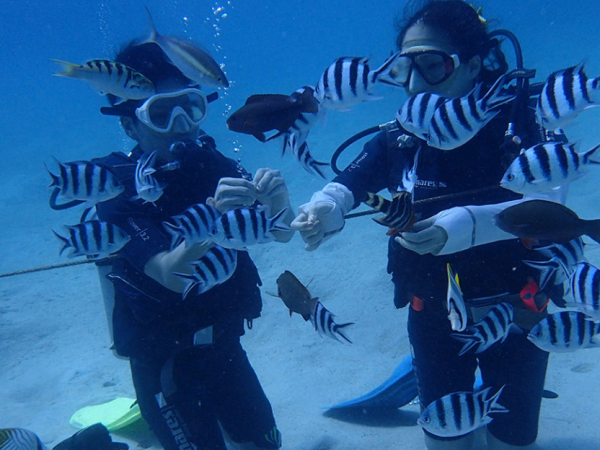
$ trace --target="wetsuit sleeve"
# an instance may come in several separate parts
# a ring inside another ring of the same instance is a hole
[[[391,165],[390,166],[388,147],[388,140],[385,132],[380,132],[372,139],[365,144],[362,151],[357,158],[340,173],[333,181],[344,185],[353,193],[354,199],[354,203],[353,208],[356,208],[361,202],[367,198],[367,192],[378,192],[387,187],[387,183]]]

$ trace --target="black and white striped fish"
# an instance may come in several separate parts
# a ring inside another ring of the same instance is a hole
[[[377,72],[370,70],[368,63],[368,58],[352,57],[342,57],[333,62],[325,71],[322,75],[315,89],[315,96],[319,101],[321,105],[329,109],[343,110],[363,101],[377,100],[382,98],[372,94],[372,89],[377,77]]]
[[[196,289],[196,295],[201,295],[216,286],[228,280],[233,274],[237,266],[237,251],[233,249],[229,249],[218,246],[213,246],[197,261],[193,262],[194,274],[174,273],[183,279],[188,280],[186,287],[182,295],[184,299]]]
[[[451,328],[455,331],[464,331],[467,326],[468,318],[466,306],[459,284],[458,275],[455,275],[452,270],[450,264],[447,264],[448,285],[447,294],[447,302],[448,318],[451,324]]]
[[[324,307],[320,301],[317,301],[315,305],[315,309],[310,318],[311,323],[314,325],[315,329],[319,334],[330,337],[341,342],[340,337],[351,344],[351,342],[348,337],[343,333],[343,328],[354,324],[352,323],[337,324],[333,319],[334,315]]]
[[[543,350],[550,352],[570,352],[585,348],[596,347],[600,347],[600,339],[598,335],[600,332],[600,324],[593,321],[584,313],[577,311],[561,311],[549,315],[533,327],[528,335],[528,339],[538,347]]]
[[[329,163],[321,162],[314,159],[309,150],[307,142],[305,141],[298,145],[298,141],[299,137],[294,133],[284,136],[284,153],[286,148],[290,148],[294,157],[308,173],[319,176],[325,179],[327,178],[322,168],[329,166]]]
[[[86,161],[80,161],[64,163],[57,161],[59,168],[59,174],[55,175],[48,169],[49,174],[52,178],[52,182],[49,187],[56,187],[60,189],[59,197],[67,199],[86,201],[89,205],[108,200],[117,196],[124,191],[123,185],[117,180],[115,176],[108,168]]]
[[[119,98],[117,104],[132,99],[144,99],[150,97],[156,92],[153,83],[146,77],[132,68],[121,63],[107,60],[99,59],[90,60],[81,65],[55,59],[51,60],[62,66],[62,71],[53,75],[79,79],[88,83],[102,95],[111,94]]]
[[[289,231],[289,226],[283,221],[287,212],[287,207],[272,217],[268,218],[269,208],[260,206],[249,208],[238,208],[223,214],[215,221],[215,225],[210,234],[210,239],[216,243],[224,247],[242,250],[248,246],[266,243],[273,241],[274,237],[271,231]]]
[[[185,239],[186,247],[209,239],[210,232],[213,230],[216,220],[220,217],[220,213],[215,207],[203,204],[194,204],[188,208],[182,213],[171,218],[172,223],[166,221],[162,223],[165,230],[172,236],[171,249],[178,247]]]
[[[504,413],[509,411],[498,403],[498,399],[502,392],[504,386],[488,399],[487,397],[491,387],[478,392],[458,392],[452,393],[432,402],[423,412],[417,422],[427,431],[437,436],[444,437],[454,437],[466,434],[488,424],[493,420],[488,414],[495,413]]]
[[[44,446],[37,435],[33,432],[22,428],[7,428],[5,429],[0,429],[0,450],[46,450],[47,447]]]
[[[392,200],[388,200],[377,194],[367,192],[367,199],[363,202],[374,209],[383,213],[385,215],[372,219],[377,223],[390,228],[389,235],[394,234],[398,232],[407,231],[413,224],[415,220],[415,216],[413,206],[411,193],[406,191],[401,191],[394,194]]]
[[[153,151],[151,154],[144,153],[140,158],[137,163],[135,174],[135,184],[137,195],[136,199],[142,199],[145,203],[149,202],[153,203],[161,197],[165,186],[158,182],[157,179],[152,175],[157,172],[154,166],[156,161],[157,151]]]
[[[596,321],[600,321],[600,270],[596,267],[586,262],[577,263],[576,269],[570,279],[570,290],[574,301],[567,303],[567,306],[575,308],[584,313]]]
[[[536,111],[536,117],[539,124],[547,129],[554,130],[561,128],[572,120],[581,112],[587,109],[598,106],[592,97],[600,87],[600,77],[589,79],[585,73],[583,63],[579,65],[555,72],[549,76],[538,99]]]
[[[475,354],[482,353],[498,341],[504,342],[509,333],[513,321],[514,311],[512,306],[506,302],[493,306],[481,320],[473,325],[468,327],[466,333],[453,333],[452,336],[456,339],[465,344],[458,355],[460,356],[475,348]]]
[[[451,150],[461,146],[473,138],[499,111],[499,107],[513,100],[515,96],[503,92],[503,87],[506,82],[506,76],[501,76],[484,96],[480,99],[481,84],[477,85],[467,96],[448,100],[437,108],[430,122],[427,138],[428,145],[443,150]]]
[[[538,144],[521,152],[508,168],[500,183],[502,187],[521,194],[531,194],[549,191],[572,182],[584,175],[590,164],[599,164],[600,162],[591,159],[592,155],[597,151],[600,146],[596,146],[584,153],[580,154],[576,152],[574,144],[553,143]]]
[[[530,266],[540,270],[539,281],[540,290],[544,289],[551,279],[554,285],[560,285],[569,280],[576,269],[577,264],[585,261],[583,239],[580,237],[563,244],[553,244],[543,247],[536,248],[535,250],[549,259],[542,261],[536,261],[524,260],[523,262]]]
[[[68,231],[68,236],[63,236],[53,230],[56,236],[60,239],[63,244],[60,255],[67,249],[71,249],[67,257],[85,256],[104,257],[119,250],[132,238],[124,231],[115,225],[105,222],[96,220],[92,220],[65,227]]]
[[[430,124],[437,108],[447,101],[448,99],[439,95],[431,93],[420,93],[407,99],[398,111],[396,115],[396,120],[400,127],[407,131],[424,140],[428,138]]]

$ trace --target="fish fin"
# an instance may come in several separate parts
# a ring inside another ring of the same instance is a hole
[[[600,219],[589,220],[585,220],[581,219],[583,223],[584,234],[588,236],[596,242],[600,243]]]
[[[59,256],[68,248],[72,246],[70,241],[66,238],[57,233],[55,230],[52,230],[57,237],[61,242],[63,245],[59,253]]]
[[[66,61],[55,59],[51,59],[51,61],[56,62],[56,63],[61,65],[62,67],[62,72],[53,73],[52,75],[56,76],[65,77],[75,78],[77,77],[75,73],[74,72],[75,68],[79,66],[78,64],[72,63]]]
[[[314,96],[312,91],[306,88],[302,93],[300,97],[301,102],[303,107],[301,112],[306,113],[313,113],[315,114],[319,112],[319,102]]]
[[[159,35],[156,29],[154,21],[151,13],[149,8],[145,5],[144,6],[145,10],[146,9],[149,21],[150,29],[150,35],[144,40],[136,44],[136,45],[140,45],[152,42],[156,43],[156,40]]]
[[[351,325],[355,325],[351,321],[350,323],[338,324],[337,323],[334,329],[334,333],[335,333],[341,337],[346,341],[349,343],[353,343],[352,342],[343,332],[342,328],[344,328]],[[337,340],[339,341],[336,336],[332,336]]]
[[[270,226],[270,231],[289,231],[290,227],[282,221],[290,208],[286,207],[280,211],[273,217],[269,218]]]
[[[280,298],[280,296],[278,294],[274,293],[271,291],[265,290],[264,292],[269,295],[273,297]]]
[[[473,335],[456,333],[452,333],[450,336],[464,344],[462,348],[459,353],[459,357],[465,354],[475,347],[479,342],[475,336]]]
[[[267,141],[267,140],[264,133],[260,132],[257,132],[252,134],[256,139],[263,143]]]

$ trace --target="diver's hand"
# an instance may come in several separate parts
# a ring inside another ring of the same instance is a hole
[[[421,255],[429,253],[434,255],[438,255],[445,245],[448,239],[448,235],[445,229],[435,224],[436,216],[415,223],[409,231],[402,232],[395,239],[400,245]]]
[[[283,218],[283,222],[289,226],[294,217],[289,198],[288,191],[285,181],[278,170],[274,170],[267,168],[262,168],[257,170],[253,180],[257,201],[270,209],[270,217],[275,216],[283,210],[287,210]],[[293,237],[294,230],[276,230],[272,231],[276,241],[281,242],[287,242]]]
[[[252,206],[257,199],[258,194],[254,183],[242,178],[230,178],[226,177],[220,179],[217,187],[214,196],[207,199],[206,204],[217,208],[221,213],[225,213],[231,210],[239,208]]]
[[[271,216],[289,206],[289,201],[288,190],[285,181],[278,170],[274,170],[267,168],[262,168],[257,170],[253,182],[255,187],[256,199],[262,204],[271,208]]]
[[[297,217],[291,222],[291,228],[300,232],[302,239],[306,242],[305,250],[312,251],[316,249],[325,241],[342,230],[345,224],[344,216],[351,207],[353,203],[353,195],[346,187],[338,183],[330,183],[321,191],[315,192],[312,197],[311,201],[299,207]]]

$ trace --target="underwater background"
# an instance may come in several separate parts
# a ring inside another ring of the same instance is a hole
[[[394,18],[403,11],[405,2],[397,0],[234,0],[222,2],[182,0],[108,1],[4,0],[0,22],[3,58],[0,73],[4,94],[0,109],[0,275],[68,261],[58,256],[60,244],[51,231],[78,221],[81,210],[52,211],[48,205],[50,179],[43,164],[54,170],[55,158],[62,161],[86,160],[115,151],[126,151],[134,145],[120,129],[118,119],[98,113],[107,101],[82,81],[52,76],[57,67],[51,58],[79,63],[96,58],[111,59],[123,44],[150,33],[145,5],[150,8],[159,33],[189,39],[207,48],[224,69],[231,85],[212,106],[204,130],[215,138],[221,153],[240,161],[250,172],[262,167],[279,168],[286,179],[294,208],[305,202],[328,181],[305,172],[289,154],[282,157],[280,146],[228,131],[224,121],[254,93],[290,93],[303,85],[315,85],[325,68],[340,56],[369,56],[372,69],[378,67],[395,48]],[[270,244],[251,250],[262,277],[264,291],[276,291],[274,280],[286,269],[295,273],[323,303],[343,321],[357,322],[349,331],[354,344],[344,345],[318,336],[298,315],[290,319],[280,300],[264,295],[263,316],[242,341],[273,405],[286,449],[422,448],[417,404],[386,417],[345,420],[324,416],[322,407],[360,396],[384,381],[409,352],[406,334],[406,311],[393,309],[391,279],[385,271],[387,239],[383,229],[366,217],[349,220],[344,232],[313,253],[306,253],[298,235],[289,244]],[[35,431],[49,447],[75,432],[68,424],[71,414],[83,406],[104,402],[119,396],[133,396],[127,362],[112,357],[96,270],[92,264],[0,278],[0,428],[23,427]],[[551,72],[584,62],[589,76],[600,76],[600,4],[595,0],[562,1],[485,0],[476,2],[491,27],[511,30],[520,39],[526,68],[537,69],[536,81],[543,81]],[[574,353],[552,355],[547,387],[559,394],[559,399],[543,401],[539,448],[592,450],[600,447],[598,388],[600,352],[595,349]],[[355,105],[349,112],[330,111],[326,119],[312,130],[307,140],[314,158],[328,162],[337,146],[357,131],[392,120],[405,98],[403,90],[386,87],[377,91],[384,99]],[[600,218],[600,169],[595,168],[571,186],[567,204],[583,218]],[[581,152],[600,143],[600,108],[583,112],[565,131]],[[141,428],[123,436],[134,447],[160,448],[148,433]],[[357,143],[345,151],[339,164],[343,168],[361,149]],[[586,255],[593,264],[600,264],[598,243],[586,246]],[[515,56],[508,42],[502,47],[512,63]]]

